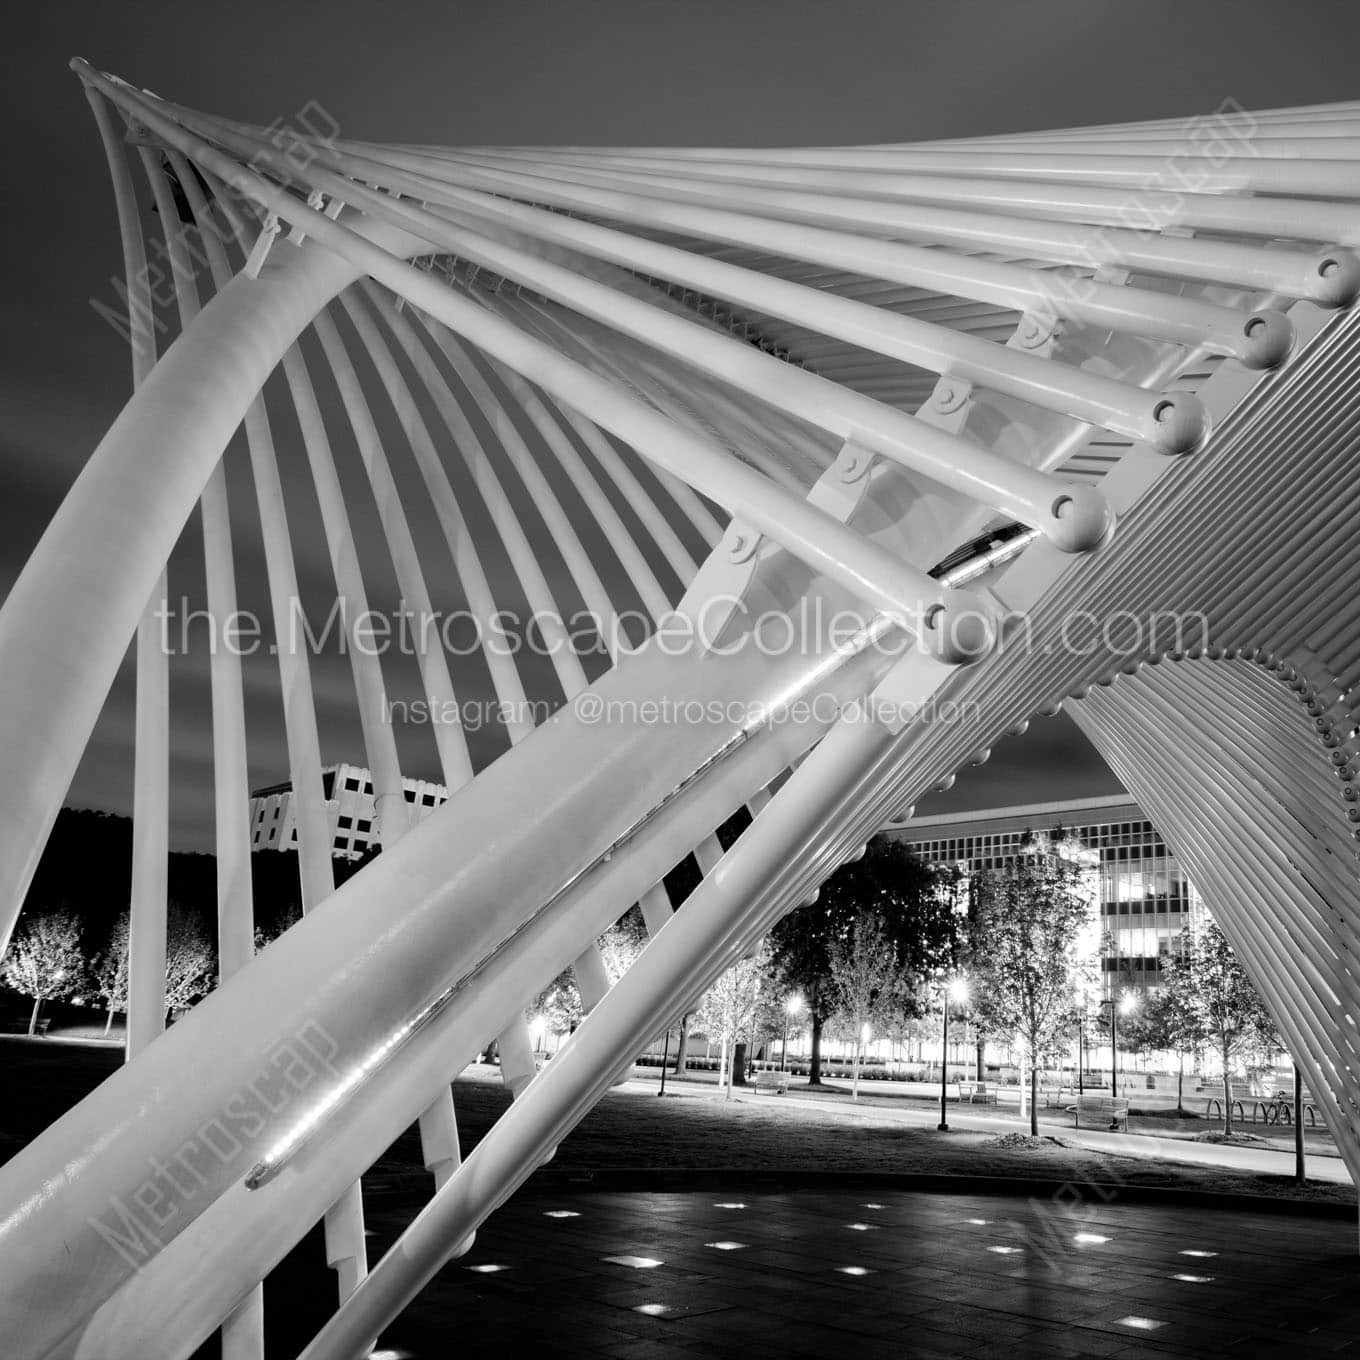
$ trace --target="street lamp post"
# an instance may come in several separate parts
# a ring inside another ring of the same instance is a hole
[[[1084,1027],[1085,1013],[1084,1009],[1077,1014],[1078,1034],[1078,1060],[1077,1083],[1077,1093],[1080,1097],[1084,1091]]]
[[[949,1132],[947,1116],[948,1034],[950,1005],[951,1001],[961,1002],[967,998],[967,986],[963,979],[955,978],[942,987],[942,1010],[943,1014],[942,1037],[940,1118],[937,1131]]]
[[[668,1027],[665,1034],[665,1039],[663,1049],[663,1060],[661,1068],[661,1075],[658,1096],[663,1097],[665,1093],[666,1078],[667,1074],[670,1028]]]
[[[1101,1009],[1108,1007],[1110,1014],[1110,1030],[1112,1051],[1111,1056],[1111,1097],[1117,1097],[1117,1037],[1116,1004],[1113,998],[1104,998],[1100,1003]]]
[[[1117,1014],[1121,1013],[1128,1015],[1138,1006],[1137,996],[1128,993],[1118,1003],[1112,997],[1103,999],[1100,1004],[1102,1008],[1106,1006],[1110,1007],[1110,1026],[1112,1051],[1111,1062],[1111,1096],[1117,1098],[1117,1075],[1118,1053]]]
[[[787,1000],[784,1009],[783,1035],[781,1041],[781,1055],[780,1072],[785,1071],[788,1030],[790,1018],[802,1011],[803,998],[796,993]]]

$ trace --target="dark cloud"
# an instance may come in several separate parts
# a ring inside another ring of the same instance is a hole
[[[0,94],[6,132],[8,193],[0,322],[7,341],[0,446],[6,481],[0,504],[0,589],[7,589],[57,503],[126,396],[130,373],[125,343],[94,313],[89,299],[111,300],[121,258],[107,176],[89,108],[66,62],[76,54],[168,98],[262,124],[291,116],[314,100],[349,134],[377,140],[440,143],[816,144],[908,140],[1207,113],[1229,97],[1251,109],[1352,98],[1358,7],[1342,3],[1150,2],[835,4],[795,0],[580,3],[240,3],[224,8],[164,0],[126,5],[67,0],[24,6],[7,15],[9,72]],[[1001,745],[983,780],[965,777],[945,801],[952,806],[1108,791],[1114,782],[1065,718]],[[205,684],[201,674],[176,682],[175,839],[203,845],[212,820]],[[72,801],[125,810],[130,800],[131,691],[125,666],[73,788]],[[279,775],[281,734],[264,664],[249,667],[253,777]],[[320,701],[329,756],[353,755],[358,744],[340,669],[322,678]],[[318,537],[303,558],[303,577],[323,591],[327,562]],[[192,526],[176,560],[187,581],[194,582],[199,550]],[[243,580],[259,563],[249,529],[241,545]]]

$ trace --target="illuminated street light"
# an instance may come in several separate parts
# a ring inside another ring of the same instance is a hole
[[[942,986],[942,1008],[943,1012],[940,1107],[941,1112],[938,1130],[948,1132],[949,1128],[947,1117],[947,1091],[948,1033],[949,1015],[951,1003],[962,1004],[968,999],[969,992],[966,980],[960,977],[955,977]]]

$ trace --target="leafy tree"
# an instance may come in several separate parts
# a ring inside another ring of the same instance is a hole
[[[832,971],[832,949],[850,934],[854,922],[862,911],[878,917],[898,974],[910,979],[938,972],[954,958],[958,944],[952,895],[942,888],[943,879],[899,841],[882,835],[871,841],[862,859],[842,866],[823,884],[817,902],[793,910],[776,925],[770,935],[774,971],[783,992],[801,992],[807,1004],[806,1018],[811,1032],[810,1086],[821,1083],[821,1043],[823,1028],[840,1005]],[[897,997],[909,1013],[916,992],[905,986]]]
[[[558,1036],[572,1032],[580,1022],[584,1013],[574,976],[569,968],[564,970],[545,988],[536,997],[531,1009],[543,1016],[547,1032]]]
[[[1204,1035],[1194,1009],[1186,1004],[1184,990],[1175,984],[1176,971],[1180,966],[1176,959],[1168,956],[1162,959],[1161,970],[1162,986],[1148,993],[1134,1013],[1121,1021],[1121,1032],[1136,1050],[1176,1052],[1178,1060],[1177,1112],[1183,1112],[1183,1085],[1186,1057],[1203,1043]]]
[[[1197,935],[1188,931],[1183,934],[1181,958],[1170,962],[1164,973],[1167,989],[1176,997],[1176,1004],[1186,1010],[1204,1043],[1211,1044],[1222,1061],[1224,1135],[1232,1135],[1231,1073],[1232,1061],[1253,1047],[1271,1044],[1275,1034],[1275,1024],[1241,963],[1219,926],[1210,919]]]
[[[547,1032],[560,1036],[573,1032],[584,1016],[585,1012],[573,970],[569,967],[556,976],[535,998],[529,1009],[543,1017]],[[611,985],[616,983],[646,945],[647,933],[640,912],[634,907],[599,937],[596,944],[602,956]]]
[[[895,955],[882,922],[877,915],[865,909],[855,917],[845,935],[832,942],[829,953],[830,970],[838,1014],[852,1034],[854,1049],[852,1099],[857,1100],[865,1028],[878,1025],[895,1009],[891,1000],[901,989],[901,980]]]
[[[735,1054],[735,1046],[743,1034],[750,1036],[763,988],[768,987],[771,970],[768,944],[763,941],[757,952],[740,961],[720,976],[701,1002],[698,1014],[698,1022],[709,1034],[718,1033],[721,1043],[720,1082],[724,1083],[727,1099],[731,1096],[734,1063],[729,1062],[729,1041]]]
[[[636,959],[646,945],[648,937],[644,921],[638,908],[634,906],[599,938],[597,943],[604,961],[611,985],[619,980]]]
[[[170,902],[167,913],[165,1003],[168,1018],[193,1005],[214,988],[216,977],[215,949],[199,918],[175,902]]]
[[[9,986],[34,1001],[27,1033],[35,1034],[42,1004],[46,1000],[72,995],[79,985],[85,969],[85,959],[81,946],[81,931],[79,919],[70,911],[56,911],[36,915],[16,934],[4,959],[4,977]]]
[[[91,974],[98,994],[105,1003],[107,1012],[105,1031],[106,1037],[111,1030],[114,1014],[119,1011],[126,1012],[128,1001],[129,951],[130,916],[125,910],[115,923],[106,948],[96,960]]]
[[[971,964],[976,1015],[985,1030],[1017,1036],[1027,1051],[1030,1069],[1030,1131],[1037,1136],[1037,1087],[1041,1061],[1055,1050],[1059,1038],[1070,1023],[1079,968],[1076,952],[1079,935],[1088,917],[1088,904],[1081,890],[1081,869],[1055,852],[1025,855],[1006,866],[974,877]]]
[[[302,911],[299,903],[289,901],[270,913],[266,921],[255,925],[253,933],[254,952],[258,953],[281,936],[302,918]],[[251,858],[259,858],[263,856],[257,855]]]

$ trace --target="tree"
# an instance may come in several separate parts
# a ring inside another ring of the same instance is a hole
[[[774,970],[781,990],[803,994],[811,1037],[810,1086],[821,1084],[821,1043],[823,1027],[837,1009],[838,999],[831,972],[831,950],[846,935],[862,910],[878,917],[899,973],[906,977],[924,976],[942,969],[954,958],[958,943],[952,896],[944,889],[942,877],[913,855],[902,842],[881,835],[870,841],[862,859],[844,865],[823,884],[817,902],[794,910],[777,923],[770,935]],[[907,1007],[913,992],[907,987],[900,995]]]
[[[727,1099],[731,1096],[734,1062],[729,1063],[729,1040],[735,1057],[735,1046],[744,1032],[749,1036],[756,1014],[762,989],[767,986],[771,971],[769,945],[763,942],[755,953],[740,961],[720,976],[701,1002],[698,1014],[699,1022],[709,1034],[718,1033],[721,1043],[720,1082],[724,1083]]]
[[[890,1000],[900,989],[900,976],[895,955],[880,917],[864,909],[854,918],[846,934],[832,943],[829,953],[830,974],[838,1015],[853,1036],[854,1052],[852,1099],[857,1100],[861,1061],[866,1029],[881,1024],[893,1008]]]
[[[108,944],[96,960],[91,974],[98,994],[105,1003],[107,1012],[105,1035],[110,1033],[115,1012],[126,1011],[128,1002],[129,950],[130,916],[125,910],[115,922]]]
[[[644,921],[638,908],[634,906],[601,936],[597,942],[612,986],[626,972],[647,944],[648,936]]]
[[[215,950],[199,918],[175,902],[171,902],[167,910],[165,1000],[167,1018],[192,1006],[214,988],[216,977]]]
[[[1025,854],[1006,867],[981,874],[974,878],[971,965],[976,1013],[984,1029],[1019,1037],[1029,1059],[1030,1132],[1038,1135],[1037,1094],[1039,1067],[1070,1023],[1079,968],[1076,952],[1079,935],[1088,917],[1088,904],[1081,890],[1081,869],[1058,853]]]
[[[574,976],[570,968],[563,970],[536,998],[531,1009],[542,1015],[547,1033],[559,1036],[573,1032],[583,1017],[584,1013]]]
[[[1183,1113],[1183,1084],[1186,1054],[1193,1052],[1205,1039],[1193,1008],[1187,1005],[1183,990],[1174,983],[1178,961],[1168,956],[1162,960],[1161,970],[1162,985],[1147,995],[1137,1010],[1122,1022],[1122,1031],[1134,1048],[1149,1051],[1175,1052],[1178,1058],[1177,1111]]]
[[[1181,958],[1172,961],[1165,971],[1166,985],[1191,1017],[1204,1042],[1212,1045],[1222,1061],[1224,1134],[1232,1135],[1231,1072],[1232,1061],[1254,1045],[1271,1043],[1275,1034],[1274,1022],[1228,940],[1216,923],[1209,919],[1199,933],[1183,932]]]
[[[72,994],[78,986],[85,970],[85,959],[81,946],[81,931],[79,919],[68,910],[37,914],[16,934],[4,962],[4,979],[10,986],[34,1001],[27,1033],[35,1034],[42,1002]]]

